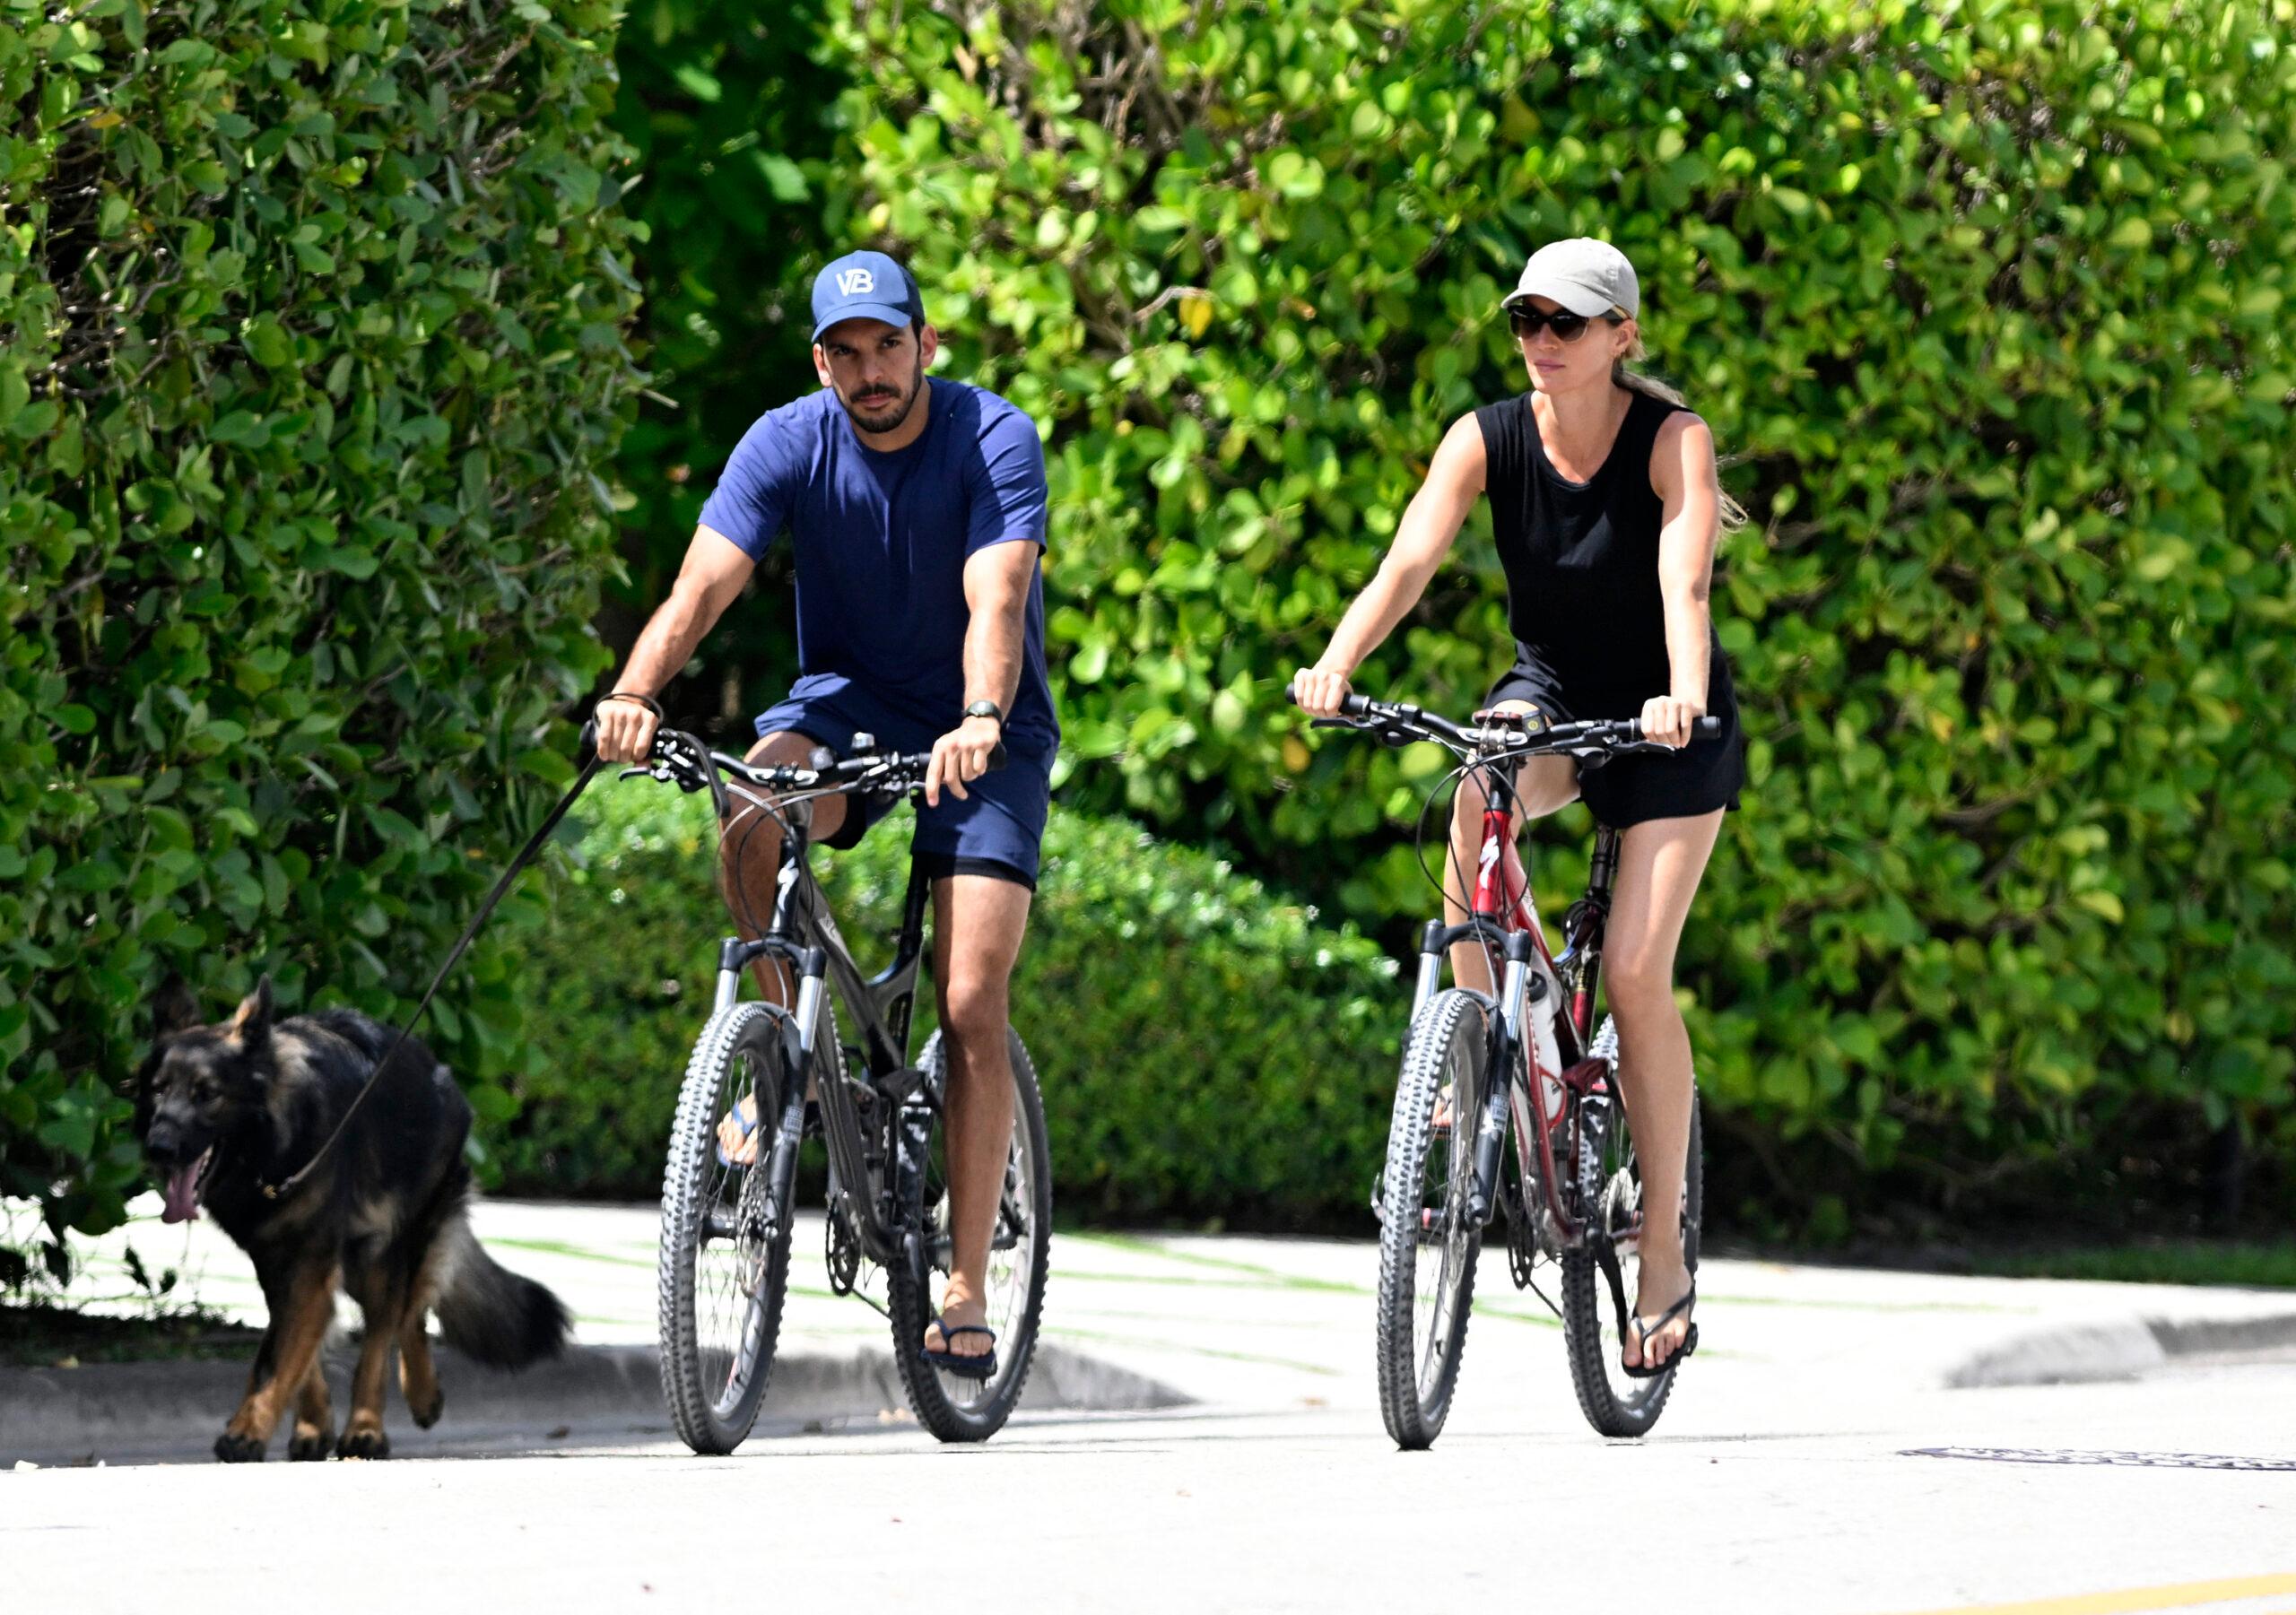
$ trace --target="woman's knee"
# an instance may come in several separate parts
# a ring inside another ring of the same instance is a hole
[[[1623,1020],[1637,1020],[1648,1016],[1678,1013],[1674,1002],[1673,958],[1651,949],[1629,946],[1606,951],[1603,963],[1604,989],[1608,1001]]]

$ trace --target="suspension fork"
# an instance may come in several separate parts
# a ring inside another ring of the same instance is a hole
[[[1467,1213],[1473,1227],[1486,1223],[1497,1201],[1505,1139],[1509,1126],[1515,1071],[1524,1059],[1528,1038],[1527,1011],[1544,995],[1545,979],[1530,968],[1536,953],[1536,941],[1527,930],[1509,932],[1504,945],[1504,974],[1499,997],[1500,1025],[1494,1058],[1489,1063],[1490,1084],[1474,1140],[1474,1185]]]

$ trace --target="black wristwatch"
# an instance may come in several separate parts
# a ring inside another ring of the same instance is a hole
[[[1004,726],[1004,715],[997,704],[984,698],[970,702],[963,708],[963,716],[967,717],[984,716],[993,719],[997,723],[1000,734]]]

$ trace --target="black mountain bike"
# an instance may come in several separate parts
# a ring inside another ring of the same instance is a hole
[[[1017,1032],[1009,1043],[1015,1090],[1014,1130],[993,1237],[987,1284],[987,1323],[996,1333],[996,1372],[983,1381],[939,1371],[919,1353],[952,1256],[943,1124],[947,1060],[937,1032],[913,1064],[908,1052],[930,880],[913,866],[891,964],[870,978],[854,963],[808,864],[810,802],[830,795],[919,795],[930,755],[876,752],[873,737],[856,734],[848,758],[817,751],[807,767],[759,767],[710,750],[689,734],[658,731],[648,767],[623,771],[711,793],[723,830],[738,813],[778,820],[785,847],[771,925],[758,939],[721,942],[714,1011],[691,1052],[673,1126],[664,1187],[658,1272],[660,1358],[665,1393],[680,1437],[698,1453],[729,1453],[750,1433],[769,1380],[787,1291],[799,1147],[816,1124],[828,1152],[827,1262],[831,1289],[848,1296],[862,1289],[865,1262],[883,1270],[896,1364],[917,1419],[942,1441],[983,1441],[1003,1426],[1019,1400],[1031,1367],[1047,1274],[1051,1206],[1047,1132],[1037,1076]],[[794,1009],[740,996],[751,963],[770,955],[798,982]],[[719,1123],[750,1098],[760,1143],[753,1165],[735,1165],[719,1153]],[[861,1041],[843,1043],[829,993],[832,985]]]
[[[1515,777],[1524,760],[1561,753],[1591,768],[1623,753],[1666,749],[1643,739],[1636,720],[1596,720],[1536,727],[1517,714],[1488,714],[1482,725],[1460,725],[1413,707],[1349,696],[1342,716],[1318,725],[1366,730],[1393,746],[1430,740],[1450,750],[1483,786],[1487,806],[1469,917],[1457,926],[1431,920],[1425,930],[1385,1164],[1372,1203],[1381,1224],[1378,1343],[1380,1402],[1388,1433],[1405,1449],[1429,1447],[1443,1428],[1457,1378],[1482,1243],[1493,1217],[1503,1220],[1512,1281],[1537,1293],[1561,1318],[1576,1394],[1585,1417],[1604,1436],[1639,1437],[1654,1427],[1672,1391],[1678,1358],[1649,1378],[1627,1375],[1622,1359],[1644,1220],[1642,1185],[1618,1078],[1615,1024],[1593,1021],[1620,832],[1600,825],[1587,891],[1564,918],[1565,951],[1551,954],[1515,845]],[[1695,1276],[1702,1203],[1701,1132],[1694,1087],[1682,1217],[1684,1254]],[[1443,984],[1451,947],[1470,940],[1481,945],[1495,994]],[[1541,1261],[1560,1268],[1559,1303],[1536,1285]],[[1718,731],[1718,719],[1702,718],[1700,733]]]

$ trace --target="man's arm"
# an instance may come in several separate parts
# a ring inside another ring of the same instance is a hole
[[[744,587],[756,565],[745,551],[709,525],[700,525],[696,531],[676,581],[639,636],[624,667],[612,687],[614,691],[654,698],[691,658],[697,647]],[[609,764],[642,762],[649,751],[657,721],[651,711],[636,702],[607,699],[596,707],[599,756]]]
[[[962,582],[970,615],[963,653],[966,703],[987,699],[1008,715],[1016,696],[1024,652],[1026,612],[1041,547],[1031,541],[1015,539],[978,550],[965,562]],[[926,782],[926,801],[937,806],[942,785],[961,800],[968,797],[963,784],[980,776],[1002,734],[1002,725],[986,716],[969,717],[935,743]]]

